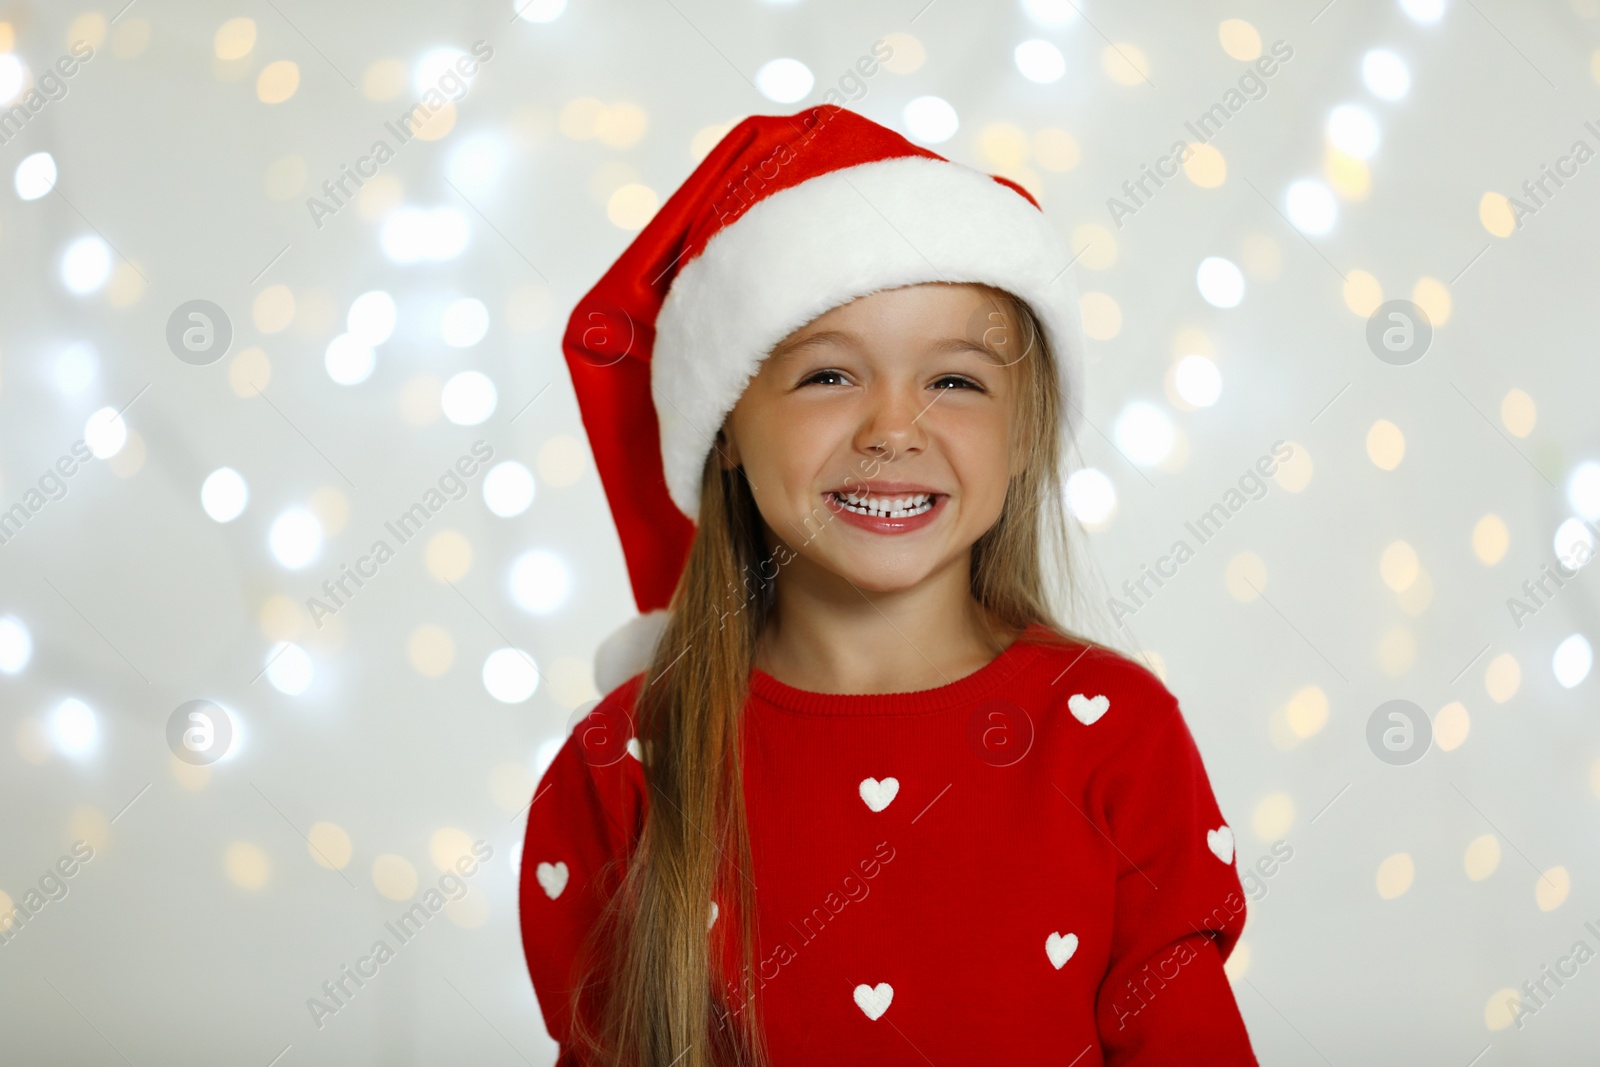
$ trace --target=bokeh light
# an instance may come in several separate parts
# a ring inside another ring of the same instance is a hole
[[[1592,647],[1584,635],[1575,633],[1567,637],[1557,646],[1553,658],[1553,671],[1557,681],[1565,688],[1574,688],[1585,680],[1591,671],[1593,659]]]
[[[112,252],[109,245],[100,237],[91,235],[81,237],[69,244],[63,253],[60,262],[60,278],[67,289],[75,295],[84,296],[97,292],[103,287],[111,275],[112,263]]]
[[[1362,78],[1369,91],[1384,100],[1398,100],[1406,95],[1410,87],[1410,75],[1408,67],[1398,54],[1386,49],[1374,49],[1363,56],[1361,67]]]
[[[1231,261],[1222,257],[1212,256],[1202,260],[1196,272],[1196,283],[1201,296],[1211,306],[1224,309],[1236,307],[1242,301],[1245,289],[1244,278],[1238,267]]]
[[[308,690],[314,679],[314,667],[312,659],[303,647],[293,642],[278,642],[269,651],[266,658],[265,676],[274,689],[289,696],[297,696]]]
[[[362,294],[353,301],[348,312],[346,321],[348,335],[363,345],[374,347],[388,340],[396,326],[397,310],[394,300],[386,291],[374,290]]]
[[[787,104],[801,100],[810,93],[816,79],[807,66],[798,60],[786,57],[771,60],[765,63],[758,69],[754,80],[759,91],[771,101]]]
[[[229,523],[242,514],[248,503],[249,496],[247,484],[241,473],[232,468],[224,467],[212,472],[203,482],[200,495],[203,509],[210,518],[219,523]]]
[[[1101,471],[1095,468],[1086,467],[1076,471],[1068,477],[1066,485],[1066,502],[1069,509],[1086,527],[1093,528],[1107,523],[1115,513],[1117,498],[1114,483]]]
[[[1311,235],[1325,234],[1332,228],[1337,219],[1338,210],[1335,198],[1326,185],[1313,179],[1306,179],[1292,183],[1286,194],[1286,211],[1289,219],[1297,228]]]
[[[548,614],[562,607],[571,591],[572,579],[569,568],[559,556],[549,550],[535,549],[518,556],[511,567],[510,582],[513,598],[522,609],[533,614]]]
[[[1114,434],[1118,448],[1134,462],[1144,465],[1155,465],[1163,461],[1171,451],[1174,439],[1174,426],[1166,413],[1152,403],[1137,401],[1126,406],[1116,420]]]
[[[1183,400],[1196,408],[1213,406],[1220,396],[1222,384],[1220,374],[1214,362],[1202,355],[1190,354],[1183,357],[1174,368],[1174,385]]]
[[[955,109],[948,101],[936,96],[920,96],[905,104],[902,115],[908,134],[912,140],[928,145],[944,143],[954,136],[959,127],[959,120]]]
[[[453,376],[445,382],[440,398],[441,408],[446,418],[454,424],[466,426],[477,425],[488,419],[495,409],[497,401],[497,391],[492,381],[483,373],[476,371],[464,371]]]
[[[487,692],[496,700],[510,704],[522,703],[531,697],[538,687],[539,673],[531,656],[523,650],[512,648],[502,648],[493,652],[486,658],[482,671],[482,681]]]
[[[31,660],[33,649],[31,634],[26,624],[20,619],[12,615],[0,616],[0,673],[11,675],[17,674],[25,668]]]
[[[376,366],[376,352],[350,333],[336,335],[329,343],[325,351],[324,364],[329,377],[336,383],[347,386],[361,383],[371,376]]]
[[[1060,80],[1065,73],[1066,61],[1060,50],[1051,42],[1041,39],[1032,39],[1016,45],[1013,56],[1017,69],[1030,81],[1039,84],[1049,84]]]
[[[273,521],[269,535],[269,544],[272,555],[281,566],[292,570],[303,569],[320,555],[323,542],[323,528],[317,517],[308,508],[294,507],[283,512]]]
[[[482,490],[485,504],[494,515],[504,518],[516,517],[528,509],[535,497],[535,482],[533,474],[525,465],[516,461],[504,461],[491,468],[485,476]]]
[[[57,178],[57,166],[53,157],[49,152],[37,152],[23,158],[14,171],[14,187],[19,198],[25,201],[37,200],[45,196],[54,189]]]
[[[451,303],[445,310],[441,324],[441,336],[447,345],[459,348],[471,347],[481,341],[489,329],[489,313],[483,302],[474,298],[462,298]]]
[[[128,439],[128,428],[125,420],[115,407],[103,407],[91,414],[85,425],[84,439],[97,459],[110,459],[122,450]]]
[[[56,706],[49,719],[49,732],[56,751],[69,758],[81,759],[89,755],[96,749],[99,736],[99,728],[97,716],[87,703],[77,697],[70,697],[63,700]]]

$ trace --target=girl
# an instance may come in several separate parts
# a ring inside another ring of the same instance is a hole
[[[1255,1064],[1223,967],[1246,921],[1232,838],[1175,698],[1141,665],[1055,621],[1068,571],[1060,467],[1081,410],[1081,342],[1063,242],[1022,188],[948,161],[849,111],[825,105],[790,117],[752,116],[725,136],[573,313],[564,345],[586,427],[628,561],[642,622],[603,650],[597,678],[608,693],[567,738],[534,794],[522,857],[521,921],[528,968],[561,1065],[1059,1064]]]

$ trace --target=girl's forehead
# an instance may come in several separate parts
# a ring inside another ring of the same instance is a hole
[[[1005,327],[1013,326],[1008,309],[979,287],[964,284],[926,283],[868,294],[829,310],[792,332],[775,346],[770,354],[774,361],[804,350],[826,346],[868,348],[883,342],[919,342],[915,347],[936,354],[991,351]]]

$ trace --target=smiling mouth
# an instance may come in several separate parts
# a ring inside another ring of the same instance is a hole
[[[937,502],[941,494],[923,492],[895,495],[852,494],[846,495],[831,491],[828,496],[838,509],[873,518],[888,519],[899,519],[910,518],[929,512]]]

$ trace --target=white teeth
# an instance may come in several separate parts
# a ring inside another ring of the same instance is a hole
[[[847,496],[835,493],[835,497],[846,510],[875,517],[904,518],[921,514],[931,509],[934,495],[926,493],[894,497],[875,497],[860,493],[854,493]]]

